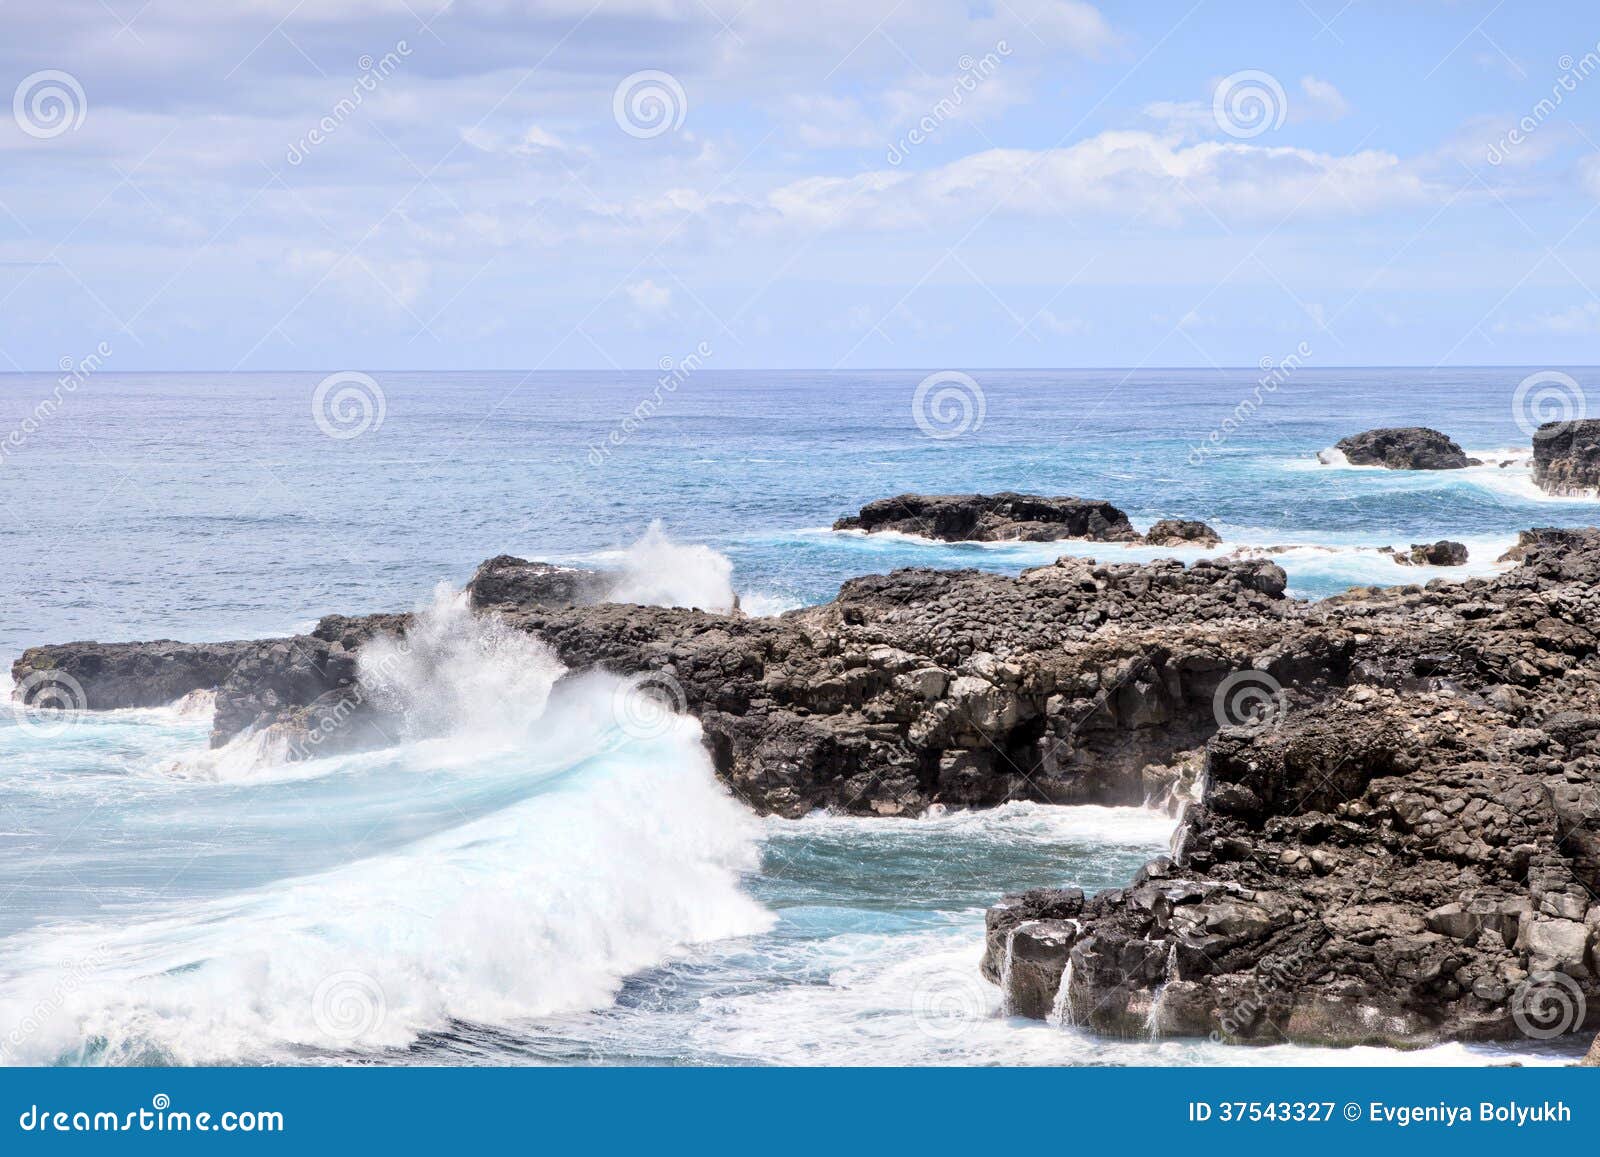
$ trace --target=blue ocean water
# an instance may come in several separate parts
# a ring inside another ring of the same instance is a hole
[[[654,373],[374,374],[384,400],[382,423],[351,439],[328,438],[313,418],[317,374],[91,376],[0,460],[0,553],[14,577],[0,620],[0,655],[30,643],[80,637],[243,636],[283,632],[324,614],[411,606],[442,579],[461,583],[479,560],[503,551],[539,558],[570,558],[625,546],[659,518],[672,538],[709,543],[733,559],[738,590],[786,603],[826,600],[848,576],[913,563],[1019,568],[1054,558],[1056,548],[939,547],[810,533],[873,498],[906,491],[1016,490],[1107,498],[1141,525],[1162,517],[1204,518],[1235,543],[1379,547],[1451,536],[1489,547],[1530,525],[1592,521],[1600,506],[1541,497],[1515,467],[1450,475],[1314,468],[1313,455],[1345,435],[1374,425],[1427,424],[1442,429],[1470,450],[1527,450],[1512,394],[1531,369],[1298,371],[1195,465],[1193,451],[1258,389],[1260,371],[970,371],[983,396],[982,423],[952,438],[930,438],[914,420],[913,395],[925,372],[787,373],[700,370],[666,393]],[[1386,560],[1347,554],[1286,561],[1298,594],[1323,595],[1352,582],[1417,580]],[[0,445],[55,388],[52,376],[0,375]],[[615,447],[607,440],[652,393],[661,404]],[[1581,386],[1596,373],[1568,369]]]
[[[90,375],[41,416],[54,377],[0,376],[0,553],[11,576],[0,618],[0,655],[67,638],[231,638],[287,633],[324,614],[428,606],[411,663],[387,674],[418,724],[400,748],[281,767],[249,741],[208,753],[205,704],[62,718],[0,711],[0,1059],[23,1062],[760,1063],[1483,1063],[1504,1050],[1452,1048],[1411,1055],[1097,1040],[1066,1026],[1015,1022],[977,971],[984,906],[1004,891],[1043,885],[1113,886],[1165,847],[1173,820],[1146,810],[1021,806],[913,820],[757,820],[719,790],[690,720],[648,736],[615,737],[607,679],[567,680],[540,645],[471,618],[449,592],[492,554],[628,564],[658,601],[692,601],[731,564],[732,586],[753,613],[827,599],[847,577],[909,564],[1017,570],[1068,550],[1118,560],[1156,553],[1100,544],[955,546],[825,529],[869,499],[904,491],[1020,490],[1113,500],[1141,527],[1160,517],[1205,518],[1233,549],[1277,547],[1296,594],[1316,598],[1355,582],[1414,582],[1455,572],[1398,566],[1375,548],[1452,537],[1469,543],[1469,573],[1486,573],[1522,527],[1593,522],[1596,503],[1541,496],[1530,483],[1515,388],[1532,370],[1299,370],[1239,417],[1264,375],[1244,371],[972,371],[960,397],[918,405],[919,371],[832,374],[698,371],[663,391],[655,374],[374,374],[366,412],[314,406],[320,374]],[[1317,463],[1316,452],[1360,428],[1432,424],[1487,460],[1469,471],[1417,475]],[[665,538],[708,551],[633,547],[657,521]],[[1561,1057],[1560,1047],[1516,1050],[1525,1061]]]

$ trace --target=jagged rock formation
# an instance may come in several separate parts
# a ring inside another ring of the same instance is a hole
[[[1348,645],[1349,678],[1321,687],[1287,683],[1271,711],[1219,730],[1204,745],[1203,798],[1184,815],[1171,857],[1152,862],[1129,886],[1092,897],[1048,891],[1007,898],[990,911],[986,973],[998,980],[1010,955],[1011,1006],[1026,1016],[1067,1008],[1077,1022],[1109,1035],[1213,1035],[1230,1040],[1413,1045],[1442,1040],[1505,1039],[1600,1026],[1600,640],[1591,628],[1600,613],[1600,531],[1534,535],[1523,566],[1499,578],[1388,591],[1360,590],[1306,608],[1295,630],[1320,625],[1333,645]]]
[[[836,520],[834,530],[893,531],[946,541],[1050,541],[1071,538],[1113,542],[1132,541],[1139,538],[1123,511],[1104,501],[1070,497],[1045,497],[1005,492],[995,494],[933,495],[905,494],[868,503],[858,514]]]
[[[1468,551],[1464,543],[1451,540],[1440,540],[1430,544],[1411,544],[1408,550],[1404,551],[1388,547],[1380,548],[1381,552],[1393,555],[1396,563],[1406,565],[1461,566],[1468,562]]]
[[[1349,592],[1314,604],[1284,599],[1284,571],[1262,560],[1102,565],[1070,557],[1012,578],[973,571],[905,570],[847,581],[834,601],[772,619],[610,604],[552,606],[536,582],[526,597],[493,602],[493,612],[546,641],[573,672],[596,668],[670,681],[700,720],[716,772],[756,810],[794,816],[822,806],[862,814],[915,814],[935,802],[982,806],[1013,799],[1128,804],[1200,793],[1183,818],[1174,856],[1154,862],[1128,887],[1092,896],[1046,891],[1006,899],[991,912],[987,970],[1023,1016],[1061,1010],[1101,1033],[1218,1034],[1228,1039],[1411,1043],[1520,1035],[1519,1015],[1570,985],[1600,1019],[1600,958],[1600,635],[1600,530],[1538,530],[1523,536],[1521,566],[1497,578]],[[205,649],[173,644],[33,648],[14,672],[76,670],[95,704],[134,697],[133,672],[159,672],[145,698],[175,698],[206,680],[218,687],[216,739],[271,727],[302,754],[384,742],[388,722],[362,686],[355,655],[373,634],[405,631],[402,615],[325,619],[310,636]]]
[[[1541,489],[1553,495],[1573,495],[1594,494],[1600,490],[1600,418],[1573,421],[1545,423],[1533,434],[1533,479]]]
[[[1424,427],[1375,428],[1343,439],[1334,445],[1352,465],[1376,465],[1399,470],[1433,470],[1458,469],[1481,464],[1480,460],[1469,458],[1458,444],[1440,431]]]

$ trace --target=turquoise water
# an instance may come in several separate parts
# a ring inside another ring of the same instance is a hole
[[[385,402],[381,426],[344,441],[325,436],[312,417],[317,374],[92,376],[0,462],[0,551],[14,579],[0,618],[0,655],[34,642],[80,637],[249,636],[287,631],[323,614],[407,607],[442,579],[463,582],[477,562],[503,550],[532,557],[579,557],[631,543],[657,518],[673,538],[710,543],[734,560],[736,587],[778,605],[824,600],[854,574],[915,563],[1016,569],[1055,557],[1056,548],[951,548],[813,533],[869,499],[908,490],[1010,489],[1108,498],[1142,525],[1161,517],[1203,517],[1234,543],[1374,547],[1456,536],[1474,546],[1474,567],[1527,525],[1594,520],[1596,505],[1540,498],[1519,469],[1439,476],[1313,467],[1312,456],[1346,434],[1378,424],[1433,424],[1472,450],[1527,448],[1512,394],[1528,369],[1321,371],[1299,369],[1207,458],[1191,466],[1191,452],[1258,388],[1259,370],[972,372],[985,400],[982,425],[944,441],[928,437],[913,419],[912,398],[923,371],[840,374],[697,372],[596,466],[592,452],[653,391],[655,374],[375,374]],[[1298,593],[1319,596],[1353,582],[1416,580],[1384,558],[1347,550],[1285,560]],[[0,374],[0,444],[51,391],[52,378]]]
[[[908,820],[757,819],[717,786],[691,720],[667,720],[648,734],[617,734],[614,679],[567,680],[543,646],[470,617],[451,592],[481,559],[498,552],[619,564],[651,601],[714,601],[728,584],[756,612],[828,598],[845,577],[907,564],[1014,570],[1053,559],[1061,545],[956,546],[827,532],[827,523],[871,498],[904,490],[1018,489],[1109,498],[1141,525],[1160,517],[1204,517],[1234,546],[1300,545],[1278,557],[1299,594],[1430,577],[1376,554],[1377,545],[1460,537],[1483,574],[1520,527],[1592,520],[1593,503],[1541,498],[1528,483],[1511,393],[1525,370],[1300,372],[1198,464],[1190,453],[1254,385],[1258,373],[981,373],[983,424],[948,440],[928,437],[912,417],[919,374],[695,374],[608,453],[591,452],[652,387],[652,375],[379,375],[384,421],[351,439],[323,434],[309,404],[318,375],[91,377],[0,460],[0,549],[12,576],[0,622],[0,652],[64,638],[231,637],[288,632],[327,612],[427,607],[409,662],[385,673],[413,728],[396,749],[285,766],[251,739],[208,753],[206,704],[82,717],[0,713],[0,1048],[11,1063],[766,1063],[1486,1063],[1506,1050],[1226,1050],[1205,1042],[1107,1041],[1002,1016],[997,991],[978,976],[983,908],[1005,891],[1042,885],[1114,886],[1166,846],[1173,821],[1150,810],[1021,806]],[[1318,465],[1314,453],[1358,428],[1429,423],[1511,465],[1429,476]],[[50,378],[0,378],[0,436],[35,408]],[[1151,555],[1098,544],[1071,548],[1111,559]],[[1523,1049],[1524,1061],[1560,1059],[1563,1050]]]

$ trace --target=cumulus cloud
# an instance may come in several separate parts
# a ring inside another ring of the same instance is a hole
[[[813,227],[916,228],[998,212],[1054,217],[1090,214],[1126,219],[1134,217],[1172,225],[1200,214],[1246,219],[1287,215],[1356,214],[1384,207],[1424,204],[1437,200],[1442,191],[1394,154],[1373,150],[1342,156],[1293,147],[1210,141],[1193,144],[1145,132],[1109,131],[1060,149],[990,149],[920,173],[874,171],[847,178],[813,177],[786,185],[769,194],[768,203],[784,220]]]

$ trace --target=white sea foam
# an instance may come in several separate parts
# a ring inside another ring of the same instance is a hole
[[[1159,547],[1138,543],[1109,543],[1079,540],[1040,542],[1007,541],[953,544],[895,531],[866,533],[819,528],[802,532],[805,536],[836,535],[858,549],[874,553],[903,553],[907,546],[952,555],[981,551],[987,560],[1025,567],[1048,565],[1060,557],[1092,558],[1102,562],[1147,562],[1160,558],[1176,558],[1189,565],[1201,558],[1260,558],[1282,565],[1289,577],[1289,592],[1292,596],[1308,589],[1322,591],[1360,585],[1395,585],[1440,579],[1456,581],[1502,573],[1514,564],[1497,561],[1516,541],[1516,535],[1436,535],[1460,541],[1468,547],[1468,562],[1460,567],[1402,566],[1381,545],[1407,548],[1409,541],[1386,544],[1292,542],[1287,535],[1270,538],[1259,528],[1227,528],[1225,541],[1213,546],[1190,545]]]
[[[4,1060],[47,1063],[100,1041],[86,1060],[125,1063],[156,1059],[185,1063],[292,1058],[325,1050],[367,1051],[403,1045],[455,1021],[496,1024],[607,1005],[625,977],[697,942],[763,931],[772,919],[742,890],[742,876],[757,866],[760,825],[715,779],[694,720],[683,716],[639,739],[619,730],[616,703],[624,683],[603,674],[552,684],[559,668],[537,644],[503,634],[493,620],[467,614],[458,596],[443,592],[404,640],[370,650],[362,666],[402,715],[414,740],[386,753],[321,760],[326,792],[358,772],[390,780],[375,822],[490,788],[503,805],[376,854],[363,854],[365,794],[304,810],[305,839],[352,838],[351,859],[334,868],[202,902],[149,905],[144,912],[105,922],[16,934],[0,943],[0,1028],[24,1027]]]
[[[622,550],[598,552],[585,557],[588,561],[617,572],[618,580],[607,596],[607,601],[656,606],[686,607],[723,612],[733,610],[737,603],[732,583],[732,562],[724,554],[704,545],[675,543],[668,537],[660,521],[654,521],[640,539]]]

